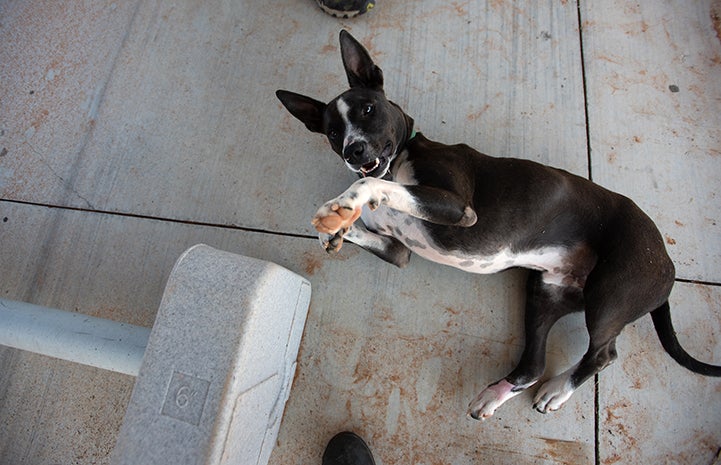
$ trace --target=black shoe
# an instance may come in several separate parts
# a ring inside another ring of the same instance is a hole
[[[319,6],[327,13],[333,16],[343,18],[350,18],[365,13],[374,7],[376,2],[373,0],[316,0]]]
[[[333,437],[329,442],[323,455],[322,465],[376,465],[370,450],[364,441],[357,435],[351,432],[342,432]]]

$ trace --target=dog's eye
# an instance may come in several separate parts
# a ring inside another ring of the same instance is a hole
[[[328,133],[328,137],[333,140],[337,139],[338,135],[338,133],[336,130],[332,130]]]
[[[366,104],[363,109],[363,113],[364,115],[368,115],[372,113],[374,109],[374,106],[371,104]]]

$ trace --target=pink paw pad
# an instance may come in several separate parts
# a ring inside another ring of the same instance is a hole
[[[357,207],[353,209],[342,207],[337,204],[333,204],[328,212],[323,215],[319,213],[313,218],[312,223],[316,230],[322,233],[330,234],[334,234],[340,230],[347,229],[361,216],[361,207]]]

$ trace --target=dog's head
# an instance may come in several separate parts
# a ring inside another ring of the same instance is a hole
[[[412,131],[413,121],[396,105],[386,98],[383,88],[383,75],[381,69],[373,63],[367,50],[346,31],[340,33],[341,54],[350,89],[326,104],[309,97],[282,90],[276,92],[277,97],[291,114],[304,123],[310,131],[321,133],[326,135],[333,150],[340,155],[349,169],[361,176],[384,177],[388,172],[391,163],[402,150]]]

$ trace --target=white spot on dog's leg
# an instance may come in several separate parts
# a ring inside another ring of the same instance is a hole
[[[550,411],[555,411],[561,408],[565,402],[569,399],[575,390],[571,382],[571,377],[578,366],[578,364],[561,374],[552,378],[543,384],[539,389],[534,399],[534,408],[541,413],[546,413]]]

